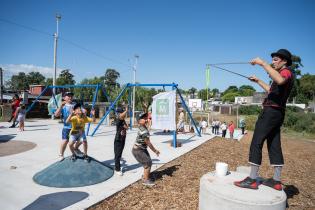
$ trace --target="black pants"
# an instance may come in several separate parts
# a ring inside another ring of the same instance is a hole
[[[219,126],[217,125],[215,129],[216,131],[215,130],[217,136],[219,133]]]
[[[226,130],[222,130],[222,137],[225,138],[226,134]]]
[[[120,136],[117,138],[115,138],[114,145],[115,162],[115,169],[116,171],[120,171],[120,166],[121,168],[120,162],[123,150],[124,149],[126,136]]]
[[[284,164],[284,161],[281,147],[280,134],[280,128],[283,122],[285,113],[282,110],[270,107],[264,107],[263,111],[260,115],[256,123],[252,141],[251,143],[249,155],[249,162],[256,165],[261,165],[262,159],[262,150],[264,142],[267,138],[267,146],[269,155],[270,165],[278,165],[280,166]]]
[[[241,127],[242,133],[243,136],[245,129],[245,127]]]

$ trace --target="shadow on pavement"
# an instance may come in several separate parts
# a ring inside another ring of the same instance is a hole
[[[74,204],[88,197],[89,195],[88,193],[84,192],[79,192],[68,191],[64,192],[60,192],[43,195],[39,197],[33,202],[24,208],[22,209],[25,210],[57,210],[65,208]]]
[[[16,134],[12,134],[10,135],[0,135],[0,143],[4,143],[9,141],[13,139],[15,136],[16,138]]]

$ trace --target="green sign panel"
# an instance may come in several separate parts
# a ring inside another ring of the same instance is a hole
[[[169,115],[169,99],[157,99],[156,104],[156,111],[157,115]]]

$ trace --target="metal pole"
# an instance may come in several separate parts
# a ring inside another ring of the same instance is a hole
[[[57,23],[56,33],[54,33],[54,69],[53,82],[53,86],[57,85],[56,84],[57,64],[57,46],[59,31],[59,22],[61,18],[62,17],[58,14],[56,14],[56,25]],[[53,89],[53,93],[55,94],[55,86]]]
[[[239,128],[239,104],[237,104],[237,128]]]
[[[176,148],[177,146],[177,130],[176,123],[177,109],[177,105],[176,107],[177,101],[176,85],[174,83],[174,86],[172,88],[173,92],[175,89],[175,130],[173,132],[173,147]]]
[[[53,82],[53,86],[57,85],[56,84],[56,80],[57,64],[57,46],[59,30],[59,21],[61,18],[61,16],[57,14],[56,15],[56,20],[57,26],[56,33],[54,33],[54,67]],[[54,86],[53,90],[53,94],[54,96],[56,92],[56,88]],[[52,115],[51,118],[54,119],[54,115]]]
[[[135,96],[136,86],[134,86],[133,89],[133,94],[132,101],[133,99],[132,106],[132,120],[134,125],[135,121]],[[136,84],[136,69],[139,56],[137,55],[135,55],[135,63],[133,67],[133,84]]]
[[[2,106],[3,102],[3,70],[4,69],[0,68],[0,103]]]

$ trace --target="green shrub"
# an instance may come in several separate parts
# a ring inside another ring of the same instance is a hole
[[[286,114],[284,122],[284,127],[300,132],[315,133],[315,114],[313,113],[309,113],[297,112],[287,111]]]
[[[247,115],[245,118],[246,126],[246,130],[254,130],[256,121],[257,121],[258,115]]]
[[[252,105],[248,106],[240,106],[239,109],[239,114],[242,115],[258,115],[260,114],[262,110],[261,106],[255,105]]]

